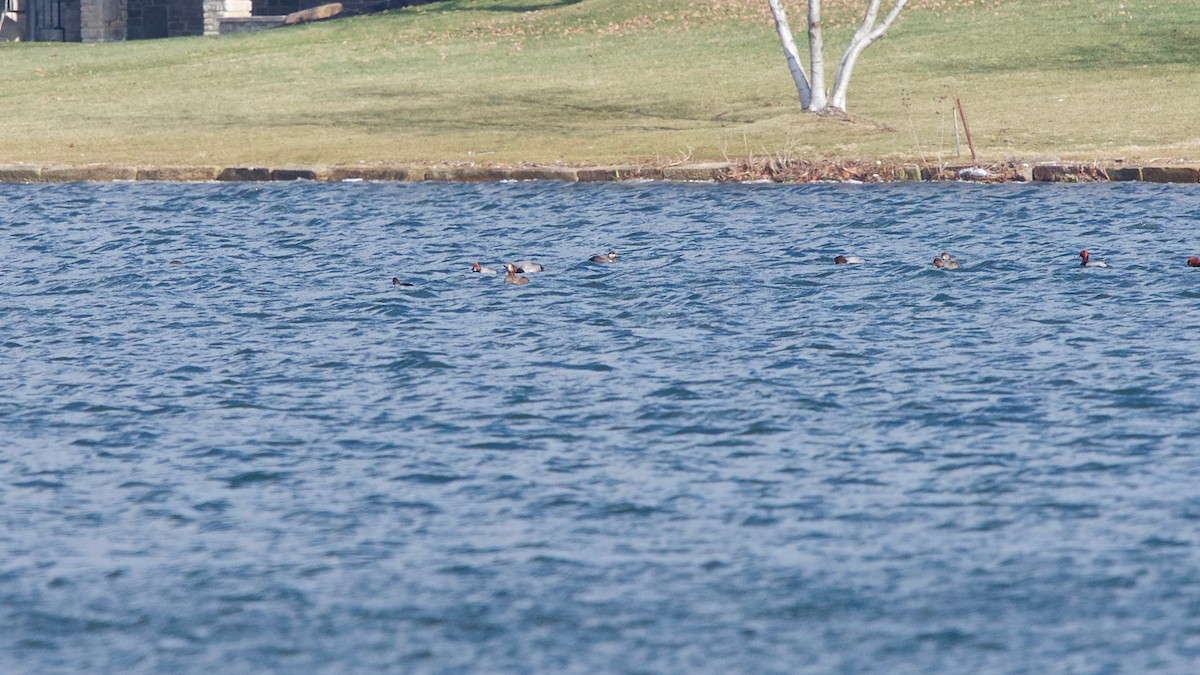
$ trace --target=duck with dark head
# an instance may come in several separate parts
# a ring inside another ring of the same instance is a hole
[[[515,266],[517,273],[534,273],[543,272],[545,269],[543,265],[529,260],[524,260],[511,265]]]

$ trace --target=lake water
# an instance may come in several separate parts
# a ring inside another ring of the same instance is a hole
[[[1192,672],[1200,658],[1200,275],[1183,261],[1200,250],[1200,187],[1143,185],[798,185],[119,184],[0,187],[0,672],[932,672],[1097,673]],[[526,257],[547,265],[523,287],[468,271],[473,260],[494,264]],[[964,264],[946,272],[929,263],[944,249]],[[586,262],[611,246],[623,256],[614,266]],[[1080,269],[1081,247],[1113,267]],[[866,265],[833,266],[839,252],[865,256]]]

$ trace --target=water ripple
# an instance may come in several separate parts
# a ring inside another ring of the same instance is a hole
[[[200,670],[591,672],[1190,671],[1200,651],[1194,638],[1199,464],[1192,439],[1200,418],[1197,284],[1183,260],[1195,252],[1200,193],[1187,187],[1146,185],[802,185],[304,184],[0,185],[5,273],[0,276],[0,507],[0,671],[9,672]],[[522,288],[469,270],[524,258],[547,265]],[[944,249],[964,263],[960,270],[937,270],[929,263]],[[611,247],[623,255],[615,266],[586,262]],[[1113,266],[1081,270],[1080,248]],[[862,255],[866,265],[833,266],[836,254]]]

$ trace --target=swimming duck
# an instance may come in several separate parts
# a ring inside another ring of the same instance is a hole
[[[1187,259],[1187,265],[1191,267],[1200,267],[1200,257],[1192,256]]]
[[[1089,252],[1085,249],[1080,252],[1079,255],[1081,259],[1081,267],[1088,267],[1107,268],[1110,266],[1106,263],[1101,261],[1091,261]]]
[[[592,256],[589,260],[596,263],[615,263],[618,259],[618,253],[614,250],[609,250],[607,254],[600,254]]]
[[[407,282],[403,282],[394,276],[392,279],[392,286],[414,286],[414,284]]]
[[[939,257],[934,259],[933,264],[936,267],[946,269],[959,269],[959,262],[947,252],[942,252]]]
[[[529,273],[544,272],[544,266],[535,262],[526,260],[515,263],[516,271],[518,273]]]
[[[482,266],[478,261],[474,262],[472,267],[472,271],[476,273],[480,273],[489,275],[493,275],[497,274],[497,270],[489,267]]]
[[[528,278],[518,276],[516,274],[522,270],[510,262],[505,268],[507,273],[504,279],[505,283],[520,284],[528,284],[529,282]]]
[[[837,255],[834,259],[835,264],[861,264],[866,262],[862,257],[852,255],[850,256],[841,255]]]

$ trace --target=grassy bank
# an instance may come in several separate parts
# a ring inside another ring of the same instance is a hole
[[[819,119],[801,113],[763,0],[454,0],[409,10],[237,36],[100,44],[0,44],[0,162],[184,164],[321,164],[393,161],[512,162],[669,162],[783,154],[806,159],[851,158],[956,161],[950,114],[953,98],[962,98],[981,159],[1200,160],[1200,4],[1191,0],[978,0],[916,0],[887,37],[864,54],[850,91],[851,120]],[[836,63],[850,29],[852,0],[827,0],[829,60]],[[785,2],[798,28],[805,9],[802,1]]]

